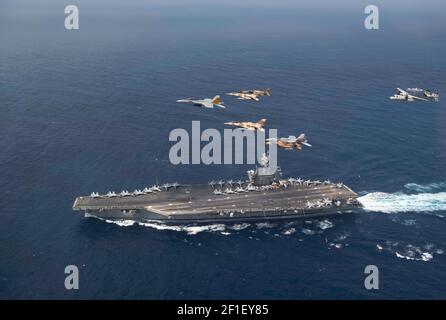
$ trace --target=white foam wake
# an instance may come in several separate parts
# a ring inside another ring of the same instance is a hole
[[[137,224],[138,225],[155,229],[160,230],[180,231],[185,232],[189,235],[195,235],[202,232],[220,232],[225,231],[225,224],[217,224],[201,225],[197,226],[193,225],[168,225],[160,223],[154,222],[137,222],[129,220],[106,220],[106,222],[116,224],[120,226],[129,226]]]
[[[435,183],[424,184],[410,183],[406,184],[404,187],[408,190],[416,192],[424,192],[422,193],[430,192],[445,191],[446,189],[446,182],[437,182]]]
[[[425,212],[446,211],[446,192],[410,194],[412,195],[400,193],[392,193],[374,192],[358,198],[358,200],[363,206],[366,211],[371,211],[388,213],[407,212]]]
[[[140,222],[132,220],[121,219],[113,220],[105,219],[91,214],[85,213],[85,217],[95,218],[103,221],[123,227],[130,227],[136,225],[153,228],[159,230],[165,230],[185,232],[190,235],[195,235],[202,232],[222,232],[226,230],[226,225],[222,224],[195,225],[169,225],[157,222]],[[230,228],[233,230],[242,230],[248,226],[240,225],[235,225]]]

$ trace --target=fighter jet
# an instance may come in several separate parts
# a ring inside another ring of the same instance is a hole
[[[161,188],[165,189],[163,190],[167,190],[171,187],[170,183],[166,183],[162,185]]]
[[[332,205],[333,203],[333,201],[332,200],[328,198],[324,198],[323,201],[324,206],[325,206],[327,207]]]
[[[315,203],[311,202],[312,201],[308,201],[306,202],[306,206],[309,210],[310,209],[315,207]]]
[[[271,90],[268,88],[264,90],[243,90],[243,91],[227,93],[227,95],[237,97],[237,99],[242,100],[251,100],[260,101],[259,97],[262,96],[271,96]]]
[[[248,185],[247,189],[245,190],[250,191],[258,191],[258,188],[257,187],[252,185]]]
[[[136,188],[132,194],[135,196],[141,195],[144,194],[141,190],[137,189]]]
[[[312,145],[308,143],[308,141],[304,133],[302,133],[296,138],[295,136],[291,136],[277,139],[275,138],[267,139],[267,144],[276,143],[277,145],[278,146],[287,150],[298,149],[296,150],[301,150],[303,145],[310,147],[312,147]]]
[[[211,99],[209,98],[202,99],[198,99],[190,98],[177,100],[176,102],[181,103],[186,103],[191,104],[195,106],[206,108],[214,108],[214,106],[220,107],[221,108],[225,108],[225,107],[221,101],[220,96],[218,95]]]
[[[245,189],[241,187],[237,187],[235,190],[236,193],[240,193],[245,192],[247,191]]]
[[[264,128],[263,128],[266,122],[266,119],[262,119],[255,123],[253,122],[227,122],[224,124],[229,125],[239,127],[243,129],[254,131],[255,130],[264,131]]]
[[[106,197],[112,198],[117,196],[118,195],[114,192],[109,191],[106,195]]]
[[[422,101],[429,101],[428,99],[424,98],[414,95],[411,94],[407,91],[400,89],[402,88],[397,88],[397,93],[390,97],[391,100],[396,100],[413,101],[417,100]]]

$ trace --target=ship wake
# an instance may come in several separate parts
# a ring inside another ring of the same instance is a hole
[[[372,192],[358,198],[358,200],[366,211],[370,211],[388,213],[411,212],[429,212],[446,211],[446,183],[435,183],[422,185],[420,184],[410,183],[405,185],[405,192],[390,193],[380,192]]]
[[[246,229],[251,229],[256,233],[257,231],[276,236],[282,235],[287,236],[293,235],[298,232],[308,236],[322,234],[326,229],[330,229],[334,227],[334,223],[330,219],[319,220],[321,219],[312,220],[284,222],[275,222],[240,223],[224,224],[220,223],[193,225],[166,224],[156,221],[146,221],[146,222],[123,219],[105,219],[85,212],[85,218],[93,218],[122,227],[130,227],[135,226],[146,227],[162,231],[166,230],[171,231],[183,232],[189,235],[196,235],[205,232],[217,233],[223,235],[230,235]]]
[[[202,232],[221,232],[225,231],[226,227],[224,224],[218,224],[196,225],[169,225],[157,222],[138,222],[130,220],[108,220],[107,218],[106,222],[115,224],[121,226],[126,226],[124,227],[136,225],[152,228],[158,230],[165,230],[185,232],[189,235],[195,235]]]

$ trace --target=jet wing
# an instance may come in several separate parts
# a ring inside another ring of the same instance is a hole
[[[397,90],[400,94],[409,95],[407,91],[400,89],[402,88],[397,88]]]
[[[293,144],[286,142],[282,141],[278,140],[280,141],[277,141],[277,145],[280,147],[287,149],[291,149],[293,148]]]
[[[208,108],[214,108],[214,107],[213,103],[209,102],[203,102],[202,105],[203,107]]]
[[[237,99],[244,100],[250,100],[252,99],[251,95],[243,93],[238,93],[236,96],[239,98]]]
[[[293,145],[297,148],[295,149],[302,150],[302,147],[300,143],[297,142]]]
[[[214,108],[214,104],[210,101],[201,101],[197,103],[201,104],[203,107],[208,108]]]
[[[408,95],[409,98],[416,100],[425,101],[430,101],[428,100],[427,99],[412,95]]]

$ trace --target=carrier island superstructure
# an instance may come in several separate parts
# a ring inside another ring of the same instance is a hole
[[[72,208],[77,211],[83,211],[89,215],[107,219],[122,219],[140,221],[157,221],[167,223],[187,223],[264,220],[288,219],[301,218],[343,213],[361,206],[357,200],[357,194],[344,184],[328,181],[293,179],[295,178],[283,179],[281,169],[268,167],[268,161],[264,159],[256,169],[248,171],[248,178],[244,180],[232,181],[213,181],[208,184],[182,184],[174,183],[148,187],[133,192],[123,191],[121,193],[109,192],[103,195],[94,192],[89,196],[77,197]]]

